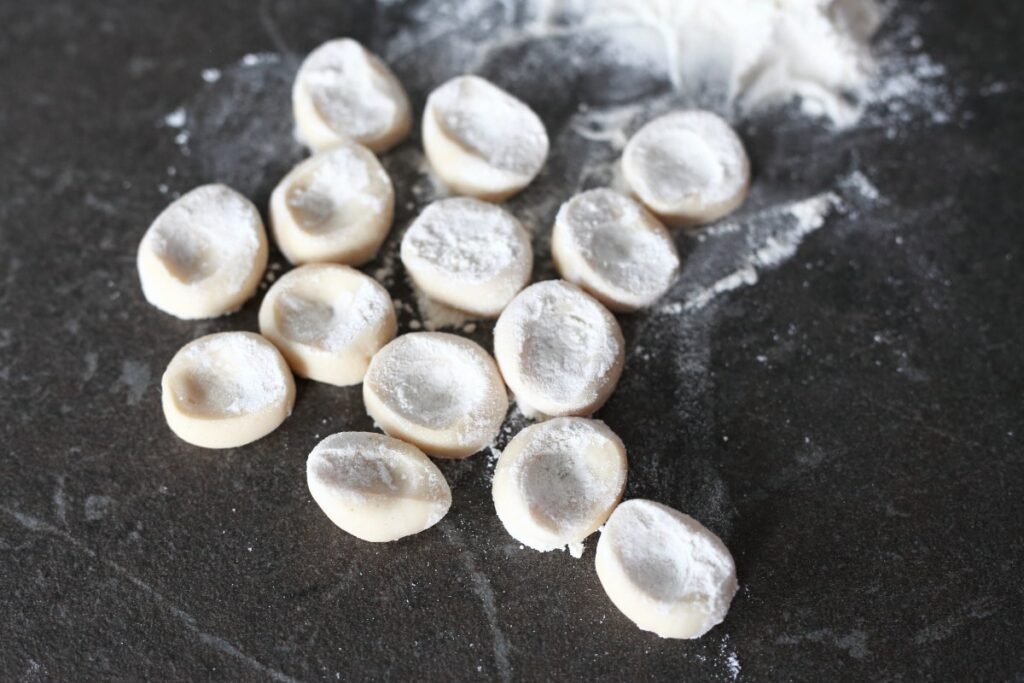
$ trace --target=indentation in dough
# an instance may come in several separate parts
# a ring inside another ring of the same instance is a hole
[[[383,201],[372,191],[370,175],[371,171],[365,161],[350,147],[343,147],[334,150],[310,173],[295,180],[287,189],[286,203],[298,226],[310,233],[321,234],[342,230],[347,226],[364,219],[367,212],[380,212],[383,208]]]

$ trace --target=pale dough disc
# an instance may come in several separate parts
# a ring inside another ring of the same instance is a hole
[[[538,174],[547,157],[549,141],[542,121],[526,104],[483,78],[468,75],[454,78],[435,89],[427,99],[423,117],[422,130],[424,149],[433,169],[454,192],[491,201],[501,201],[525,188]]]
[[[486,351],[473,341],[448,333],[421,332],[402,335],[387,345],[372,359],[363,384],[363,396],[368,413],[386,433],[416,445],[430,455],[443,458],[463,458],[479,451],[491,443],[499,431],[508,407],[506,390],[494,361]]]
[[[502,208],[476,199],[459,197],[439,200],[429,205],[414,221],[403,237],[401,248],[401,260],[414,283],[431,298],[459,310],[485,318],[496,317],[529,280],[532,269],[533,257],[529,235],[518,220]]]
[[[586,191],[575,196],[563,205],[557,215],[551,242],[554,261],[563,278],[578,285],[613,311],[627,312],[651,305],[666,292],[678,276],[680,262],[677,250],[666,228],[639,203],[612,190],[603,188]]]
[[[626,483],[627,461],[624,444],[603,422],[575,417],[554,419],[525,428],[511,440],[498,459],[492,485],[492,495],[497,513],[509,534],[528,547],[541,551],[548,551],[568,547],[577,557],[582,550],[582,541],[604,523],[621,497]]]
[[[275,346],[259,335],[247,332],[227,332],[208,335],[188,343],[173,357],[162,377],[162,407],[168,426],[184,441],[207,448],[232,448],[255,441],[277,428],[291,412],[295,397],[294,380],[286,362]]]
[[[426,455],[413,445],[381,434],[361,432],[342,432],[325,437],[310,453],[306,467],[308,486],[313,498],[332,522],[345,531],[365,541],[376,542],[393,541],[430,528],[445,516],[452,502],[450,489],[442,473]]]
[[[274,283],[264,298],[259,313],[260,332],[278,347],[295,373],[303,377],[340,386],[357,384],[362,381],[372,356],[395,336],[397,325],[393,302],[387,290],[372,278],[350,267],[333,264],[308,264],[287,273]]]
[[[172,203],[154,220],[141,241],[137,256],[137,264],[144,297],[157,308],[182,319],[212,318],[235,311],[254,294],[265,270],[268,258],[268,245],[263,223],[255,206],[241,194],[224,185],[212,184],[195,188]]]
[[[297,137],[314,151],[319,151],[346,141],[354,141],[382,154],[405,138],[411,127],[410,105],[404,89],[386,64],[353,39],[342,38],[326,42],[309,54],[299,69],[293,86],[292,97]]]
[[[658,503],[640,498],[620,503],[603,528],[597,547],[595,565],[600,582],[615,606],[642,629],[653,632],[664,638],[698,638],[724,619],[737,588],[735,563],[729,551],[718,537],[691,517]]]
[[[689,110],[666,114],[646,124],[629,140],[622,157],[623,178],[634,194],[666,224],[673,227],[709,223],[728,214],[740,205],[745,199],[750,179],[750,164],[742,142],[728,123],[714,113],[698,110]]]
[[[505,381],[513,392],[521,410],[528,416],[586,416],[599,409],[614,390],[621,374],[624,358],[624,343],[620,327],[614,317],[603,305],[574,285],[561,280],[553,280],[534,284],[523,290],[500,315],[494,330],[495,356]]]
[[[291,263],[330,262],[359,266],[374,258],[391,227],[394,209],[394,193],[391,180],[372,152],[357,143],[340,143],[336,147],[314,155],[297,165],[277,186],[271,195],[270,218],[275,241],[282,252]]]

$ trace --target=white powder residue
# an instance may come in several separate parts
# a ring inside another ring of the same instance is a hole
[[[240,62],[243,67],[252,67],[279,63],[281,60],[281,56],[275,53],[265,52],[260,53],[249,53],[243,56]]]
[[[659,310],[664,313],[675,313],[702,308],[723,293],[758,283],[760,271],[776,267],[794,255],[804,238],[822,227],[828,214],[841,200],[836,193],[829,191],[798,201],[769,208],[741,224],[735,220],[707,228],[698,239],[703,243],[725,236],[743,238],[739,244],[730,243],[732,249],[731,270],[708,282],[688,283],[684,299],[661,306]]]
[[[540,0],[533,30],[544,33],[570,25],[577,30],[640,27],[646,29],[646,43],[661,43],[662,66],[677,91],[688,93],[708,93],[751,110],[800,98],[804,112],[828,117],[838,126],[850,125],[859,119],[874,68],[869,44],[883,16],[876,0],[717,0],[711,4],[702,0]],[[621,39],[629,42],[623,49],[638,46],[637,32],[608,32],[609,40]]]
[[[394,92],[394,88],[378,70],[371,57],[359,43],[350,39],[337,39],[324,44],[312,52],[302,66],[297,79],[305,87],[317,110],[325,119],[331,128],[356,138],[374,137],[390,126],[398,114],[398,99],[403,96]]]
[[[194,380],[186,385],[196,389],[193,395],[179,397],[184,403],[199,402],[209,409],[236,415],[254,413],[282,400],[287,390],[285,378],[281,370],[279,357],[269,343],[262,343],[249,333],[220,333],[194,342],[185,349],[185,356],[194,366]]]
[[[533,175],[542,164],[548,152],[548,138],[543,124],[534,112],[522,102],[482,78],[470,75],[449,81],[434,91],[428,99],[429,114],[434,115],[439,125],[447,129],[453,137],[474,151],[495,168],[524,175]]]
[[[216,68],[207,68],[202,70],[201,75],[202,80],[207,83],[215,83],[221,78],[222,72]]]
[[[372,384],[379,397],[391,410],[418,425],[438,430],[456,428],[460,433],[471,434],[480,429],[480,421],[490,416],[491,377],[476,346],[472,342],[446,334],[417,333],[398,337],[375,357],[367,378]]]
[[[216,273],[218,286],[231,288],[240,287],[250,275],[252,263],[260,244],[257,231],[259,216],[254,207],[242,196],[223,185],[206,185],[195,189],[174,202],[158,216],[146,237],[153,250],[182,282],[197,285]]]
[[[179,107],[166,115],[163,120],[165,125],[172,128],[182,128],[185,124],[187,120],[187,113],[183,107]]]
[[[288,193],[287,202],[299,223],[307,230],[316,230],[335,223],[335,219],[340,217],[340,223],[357,222],[362,214],[368,211],[376,213],[383,209],[382,199],[373,191],[371,175],[373,171],[365,159],[352,146],[344,145],[323,153],[310,161],[316,165],[310,177],[296,182]]]
[[[363,283],[355,292],[341,291],[332,299],[328,300],[322,295],[311,297],[303,293],[286,290],[279,295],[283,314],[280,320],[281,329],[287,337],[303,344],[317,347],[329,352],[342,350],[351,344],[358,335],[377,326],[386,314],[391,302],[378,288],[369,283]],[[317,282],[315,277],[312,282],[302,283],[306,286]],[[324,287],[320,290],[325,293],[328,288]]]
[[[662,505],[641,499],[634,499],[619,505],[603,529],[601,544],[612,548],[624,572],[639,590],[660,604],[671,605],[684,601],[693,605],[705,615],[703,631],[722,621],[737,589],[734,560],[720,540],[692,518]]]
[[[439,201],[430,205],[420,214],[404,236],[402,246],[402,257],[407,263],[412,260],[440,273],[445,277],[464,282],[468,285],[489,281],[528,257],[529,253],[528,237],[513,216],[498,207],[475,199],[459,197]]]
[[[431,298],[414,284],[410,283],[416,302],[416,308],[420,317],[419,323],[425,330],[432,331],[446,329],[453,329],[466,327],[475,318],[467,313],[448,306]]]

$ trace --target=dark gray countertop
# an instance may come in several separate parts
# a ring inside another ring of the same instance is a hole
[[[304,481],[304,457],[321,436],[345,429],[370,429],[358,392],[300,381],[295,412],[282,428],[256,444],[224,452],[203,452],[173,438],[160,413],[159,376],[176,349],[190,339],[214,330],[256,329],[257,298],[235,316],[204,323],[179,322],[144,303],[133,257],[143,230],[174,194],[203,182],[226,180],[264,206],[272,185],[302,153],[290,140],[288,88],[298,57],[330,36],[351,35],[374,46],[430,17],[410,1],[377,8],[359,2],[0,2],[0,441],[0,680],[247,680],[476,679],[739,680],[1003,680],[1024,678],[1024,456],[1022,452],[1024,310],[1022,4],[995,2],[902,3],[895,12],[914,19],[926,51],[943,66],[944,115],[918,109],[880,114],[841,133],[788,111],[758,115],[740,126],[756,168],[754,190],[738,221],[744,237],[772,218],[771,205],[833,191],[841,203],[788,261],[696,311],[623,316],[629,351],[623,382],[600,416],[625,440],[632,461],[627,497],[652,497],[694,515],[722,536],[736,557],[741,589],[725,622],[697,642],[664,641],[636,629],[607,601],[593,570],[593,539],[582,560],[524,550],[505,534],[490,504],[488,456],[441,465],[453,488],[453,510],[435,529],[390,545],[365,545],[332,526],[310,498]],[[541,182],[510,204],[540,228],[537,253],[547,255],[545,229],[562,197],[603,177],[580,178],[580,158],[609,151],[564,130],[580,101],[600,105],[603,92],[649,93],[665,84],[542,68],[550,40],[509,45],[475,66],[501,81],[504,63],[536,64],[532,87],[505,83],[535,105],[558,140]],[[668,301],[679,301],[728,272],[735,244],[678,233],[687,271]],[[417,105],[453,68],[438,52],[474,36],[444,36],[394,63]],[[416,136],[385,161],[396,180],[401,228],[429,196],[417,174]],[[190,138],[181,148],[162,118],[184,105]],[[850,180],[859,172],[882,192],[869,202]],[[245,66],[241,56],[266,50],[280,58]],[[410,300],[399,271],[387,278],[399,299]],[[216,84],[198,78],[209,66],[224,71]],[[469,335],[489,347],[489,324]],[[547,256],[538,261],[537,277],[553,274]],[[512,417],[501,443],[523,422]]]

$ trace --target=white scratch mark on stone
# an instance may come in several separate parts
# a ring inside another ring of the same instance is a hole
[[[220,636],[203,631],[199,626],[195,618],[183,610],[147,583],[131,574],[126,568],[115,562],[101,557],[87,545],[73,536],[41,519],[1,505],[0,509],[29,531],[48,534],[62,540],[69,546],[108,567],[149,597],[162,608],[177,619],[203,643],[232,657],[254,670],[261,672],[273,680],[288,683],[297,683],[297,679],[267,666],[239,649]]]

